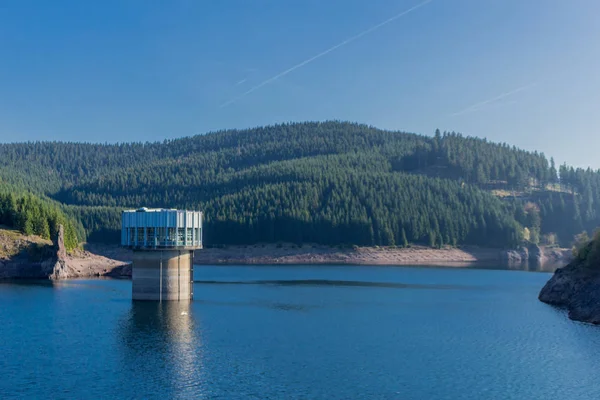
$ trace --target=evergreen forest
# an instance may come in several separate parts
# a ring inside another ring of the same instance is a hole
[[[47,238],[61,218],[69,228],[71,240],[118,242],[121,210],[126,208],[153,207],[198,209],[205,212],[204,239],[208,245],[289,242],[300,244],[408,246],[414,244],[438,247],[446,245],[474,245],[510,248],[526,243],[570,246],[575,235],[600,227],[600,171],[558,165],[542,153],[525,151],[509,145],[437,130],[433,136],[383,130],[356,123],[331,121],[281,124],[244,130],[228,130],[161,142],[105,144],[46,142],[0,144],[0,222]]]

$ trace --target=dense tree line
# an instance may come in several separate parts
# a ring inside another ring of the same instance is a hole
[[[552,183],[556,181],[556,171],[551,169],[547,160],[543,154],[529,152],[512,147],[505,143],[499,144],[489,142],[485,139],[464,136],[454,132],[441,132],[437,129],[433,139],[419,145],[413,153],[396,159],[394,164],[397,170],[437,175],[453,179],[458,179],[485,187],[489,187],[491,183],[496,187],[520,190],[533,186],[542,186],[547,183]]]
[[[400,174],[389,174],[385,175],[364,173],[324,178],[320,181],[289,182],[249,188],[211,200],[203,206],[209,217],[206,231],[208,237],[217,242],[231,242],[236,243],[286,241],[301,243],[314,242],[327,244],[394,245],[407,246],[409,242],[437,246],[465,243],[502,246],[514,246],[522,240],[520,226],[505,209],[505,205],[491,195],[472,187],[464,187],[452,181]]]
[[[536,200],[540,206],[543,232],[556,232],[563,243],[567,244],[573,236],[587,230],[591,235],[600,225],[600,171],[594,171],[590,169],[574,168],[563,165],[560,168],[559,190],[542,193],[538,194]]]
[[[19,230],[26,235],[37,235],[45,239],[50,240],[54,238],[58,232],[59,225],[63,225],[65,245],[69,251],[79,246],[78,231],[83,232],[82,226],[64,213],[59,206],[48,200],[43,200],[28,193],[20,195],[16,195],[13,190],[8,191],[6,187],[0,193],[0,224]]]
[[[412,242],[436,246],[470,243],[482,245],[515,246],[522,240],[522,228],[507,210],[506,205],[491,195],[472,187],[466,189],[452,182],[406,175],[372,179],[365,177],[342,178],[320,185],[307,182],[289,182],[246,189],[205,202],[179,206],[183,208],[202,209],[205,213],[205,243],[245,244],[282,241],[300,243],[379,245],[394,245],[405,246]],[[120,214],[116,208],[78,206],[76,214],[91,231],[89,240],[118,240],[119,220]],[[403,192],[403,196],[388,196],[381,200],[371,189],[393,190],[404,184],[411,184],[411,190]],[[449,193],[453,201],[446,201]]]
[[[125,170],[147,166],[167,168],[170,174],[155,183],[160,184],[167,179],[177,182],[181,180],[176,176],[179,166],[195,168],[198,174],[206,176],[273,162],[322,155],[371,151],[386,157],[396,170],[411,172],[419,169],[429,173],[428,167],[444,167],[449,170],[448,177],[474,183],[500,180],[522,187],[531,179],[542,181],[550,179],[545,157],[541,154],[526,152],[504,144],[493,144],[484,139],[468,137],[455,133],[438,133],[433,137],[400,132],[383,131],[365,125],[335,122],[286,124],[245,130],[232,130],[155,143],[127,143],[110,145],[79,143],[47,142],[0,144],[0,173],[12,183],[24,182],[28,185],[48,191],[96,181],[111,173],[120,175]],[[141,175],[137,180],[145,181]]]
[[[0,177],[11,184],[51,197],[65,205],[63,211],[82,222],[91,240],[116,239],[121,208],[142,206],[201,208],[206,214],[205,238],[211,243],[248,243],[280,241],[396,245],[422,243],[434,245],[467,243],[513,247],[524,239],[536,242],[545,234],[556,232],[562,242],[570,241],[574,234],[600,224],[600,172],[560,166],[560,170],[542,154],[455,133],[437,131],[433,137],[401,132],[382,131],[366,125],[332,122],[287,124],[243,130],[229,130],[156,143],[95,144],[50,142],[21,143],[0,145]],[[488,189],[501,189],[521,194],[501,200],[491,195]]]
[[[194,173],[194,169],[180,168],[178,174],[183,180],[189,179],[190,185],[173,185],[164,191],[149,190],[135,178],[139,174],[129,174],[126,183],[117,181],[124,175],[115,175],[114,180],[105,176],[105,190],[99,191],[92,186],[67,192],[72,197],[64,199],[72,203],[97,204],[91,207],[78,207],[84,225],[99,220],[110,220],[113,210],[96,205],[105,204],[135,207],[142,203],[152,207],[175,206],[204,209],[206,216],[205,236],[209,243],[246,243],[288,241],[300,243],[313,242],[327,244],[406,245],[410,242],[436,245],[467,243],[484,245],[511,246],[520,243],[522,230],[505,203],[476,187],[449,180],[393,172],[390,162],[379,154],[363,153],[321,156],[276,162],[237,171],[229,171],[203,178]],[[151,182],[166,172],[154,167]],[[94,215],[90,218],[86,213],[87,209]]]

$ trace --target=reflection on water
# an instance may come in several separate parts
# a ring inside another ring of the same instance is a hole
[[[564,261],[558,262],[560,261],[554,262],[549,261],[542,263],[531,261],[526,261],[524,262],[513,263],[505,262],[483,263],[476,263],[467,267],[470,269],[481,269],[504,270],[520,271],[553,273],[559,268],[563,267],[568,263]]]
[[[199,329],[195,328],[195,323],[191,309],[191,302],[186,301],[178,302],[153,302],[133,301],[129,312],[123,322],[121,328],[124,361],[124,365],[134,366],[136,374],[141,381],[152,379],[154,385],[171,388],[172,397],[180,397],[185,398],[202,394],[205,381],[205,373],[202,360],[203,350]],[[156,375],[157,370],[161,371],[161,375]]]
[[[527,271],[538,272],[552,272],[556,271],[556,269],[564,267],[568,263],[563,261],[561,262],[546,262],[541,264],[539,263],[529,262],[525,264],[521,270]]]
[[[128,338],[134,340],[140,335],[155,334],[164,336],[165,341],[189,341],[192,335],[191,328],[190,302],[171,302],[133,301],[127,322],[128,327],[127,334],[132,335]]]

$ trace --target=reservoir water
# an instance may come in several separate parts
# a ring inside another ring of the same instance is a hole
[[[297,266],[293,267],[195,267],[195,300],[188,304],[132,303],[130,280],[81,280],[58,282],[0,283],[0,398],[129,399],[205,398],[215,399],[599,399],[600,328],[570,321],[562,311],[538,302],[537,295],[550,273],[446,268]]]

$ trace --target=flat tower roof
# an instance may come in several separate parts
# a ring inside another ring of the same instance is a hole
[[[124,210],[122,211],[127,213],[134,212],[157,212],[170,211],[174,211],[189,212],[186,210],[169,209],[163,208],[153,208],[141,207],[141,208],[129,210]],[[199,212],[197,211],[189,211],[192,212]]]

